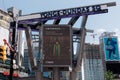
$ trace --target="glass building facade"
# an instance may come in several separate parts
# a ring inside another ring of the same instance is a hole
[[[82,69],[83,69],[82,72],[82,80],[104,80],[104,71],[102,61],[99,50],[99,45],[90,44],[86,44],[85,47],[84,60],[83,58]]]
[[[86,59],[85,62],[84,68],[85,68],[84,72],[85,78],[84,76],[84,80],[104,80],[104,76],[102,75],[104,75],[102,63],[101,59],[95,60],[97,59]]]

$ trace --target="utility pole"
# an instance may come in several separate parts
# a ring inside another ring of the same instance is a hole
[[[17,47],[16,42],[16,38],[17,26],[15,21],[15,25],[13,29],[12,40],[12,48],[15,50],[13,51],[10,50],[10,54],[11,52],[10,57],[11,57],[10,64],[10,71],[9,80],[13,80],[13,75],[14,71],[13,66],[13,60],[15,56],[16,50],[16,45]]]
[[[17,32],[18,22],[18,16],[21,15],[21,11],[17,9],[16,9],[13,7],[12,7],[8,9],[8,15],[9,13],[12,18],[13,18],[13,22],[11,22],[10,27],[12,27],[12,44],[11,42],[12,46],[11,46],[14,50],[15,51],[10,50],[10,54],[11,52],[10,57],[11,57],[10,64],[10,71],[9,80],[13,80],[13,75],[14,71],[13,66],[13,60],[15,57],[16,52],[17,48],[17,38],[16,40],[17,36]]]

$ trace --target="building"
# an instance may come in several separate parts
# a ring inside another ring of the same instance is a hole
[[[10,21],[11,19],[7,12],[5,12],[2,10],[0,10],[0,38],[1,36],[0,41],[0,45],[4,45],[3,39],[6,39],[8,42],[9,38],[9,33]]]
[[[82,77],[82,80],[104,80],[104,72],[102,60],[100,53],[99,45],[93,44],[85,44],[84,58],[83,58],[81,71],[82,75],[81,73]]]
[[[6,50],[7,54],[6,57],[7,55],[7,59],[8,60],[4,61],[0,58],[0,80],[3,79],[1,80],[5,79],[3,80],[8,80],[8,77],[10,73],[10,50],[8,46],[4,44],[4,43],[3,39],[7,39],[6,40],[10,45],[12,40],[12,36],[11,32],[12,33],[10,29],[10,23],[12,20],[12,19],[8,13],[0,9],[0,46],[6,46],[7,48],[7,52]],[[13,77],[21,77],[23,73],[25,77],[25,73],[27,76],[26,72],[22,71],[23,70],[19,68],[21,68],[21,63],[23,62],[21,62],[24,55],[23,56],[24,51],[23,47],[24,49],[24,40],[23,42],[24,38],[23,40],[24,34],[23,34],[24,32],[20,30],[19,29],[17,36],[18,34],[18,40],[17,38],[18,42],[18,47],[17,45],[18,49],[18,54],[16,58],[17,59],[13,59],[13,65],[14,63],[13,68],[14,68]],[[3,56],[1,55],[0,55],[1,58]]]
[[[102,58],[104,63],[104,70],[107,71],[108,71],[108,70],[113,72],[115,74],[115,78],[118,79],[120,79],[120,71],[119,66],[120,68],[120,61],[119,63],[120,59],[120,55],[119,48],[118,38],[119,37],[115,36],[115,32],[105,32],[103,33],[102,33],[99,39],[100,41],[100,53],[102,54]]]
[[[12,18],[10,17],[8,13],[0,9],[0,46],[6,46],[7,47],[7,55],[7,59],[8,60],[4,61],[0,58],[0,79],[8,80],[7,79],[9,75],[10,65],[10,57],[9,46],[8,48],[7,45],[4,44],[3,39],[7,39],[5,40],[9,42],[9,34],[10,22]],[[16,77],[18,77],[18,71],[16,70],[14,70],[13,76]],[[15,60],[14,61],[15,63]]]

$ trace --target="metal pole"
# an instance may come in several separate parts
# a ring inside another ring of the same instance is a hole
[[[13,80],[13,75],[14,71],[13,66],[13,60],[16,55],[15,56],[17,48],[17,42],[16,44],[17,40],[17,32],[18,22],[18,18],[20,14],[21,16],[20,10],[17,9],[13,7],[12,7],[8,9],[8,14],[9,12],[12,19],[13,17],[13,25],[9,26],[13,28],[12,31],[13,29],[12,38],[12,46],[14,50],[15,51],[10,50],[10,54],[11,52],[10,57],[11,57],[10,64],[10,71],[9,80]]]
[[[42,34],[41,36],[42,29],[41,29],[43,25],[43,23],[41,21],[39,28],[39,49],[38,47],[39,51],[38,58],[40,59],[37,60],[37,64],[38,70],[36,72],[36,80],[43,80],[43,58],[44,58],[42,50],[42,37],[41,39]]]
[[[60,71],[58,67],[54,67],[53,70],[53,80],[60,80]]]
[[[42,73],[38,70],[36,71],[35,80],[43,80],[42,75]]]
[[[71,73],[70,71],[70,80],[76,80],[77,76],[77,73],[74,69]]]
[[[16,40],[17,28],[17,21],[14,21],[14,25],[15,24],[13,28],[12,39],[12,46],[15,51],[12,51],[10,50],[11,55],[10,53],[10,58],[11,56],[10,64],[10,71],[9,80],[13,80],[13,75],[14,71],[13,66],[13,61],[16,51]]]
[[[71,78],[72,76],[71,80],[77,80],[77,76],[78,78],[77,73],[77,72],[81,70],[81,66],[83,55],[84,50],[85,38],[86,34],[86,30],[85,26],[87,21],[88,16],[84,16],[82,21],[81,28],[81,34],[79,36],[81,37],[80,48],[80,52],[78,53],[77,64],[75,68],[73,68],[73,71],[71,73]]]
[[[35,54],[35,50],[33,44],[31,33],[31,28],[29,27],[27,27],[25,31],[27,44],[28,48],[28,53],[29,57],[32,70],[36,70],[37,69],[37,65],[36,60],[34,54]]]

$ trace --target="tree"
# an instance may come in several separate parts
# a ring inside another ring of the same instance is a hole
[[[105,80],[114,80],[115,76],[112,71],[107,71],[105,74]]]

